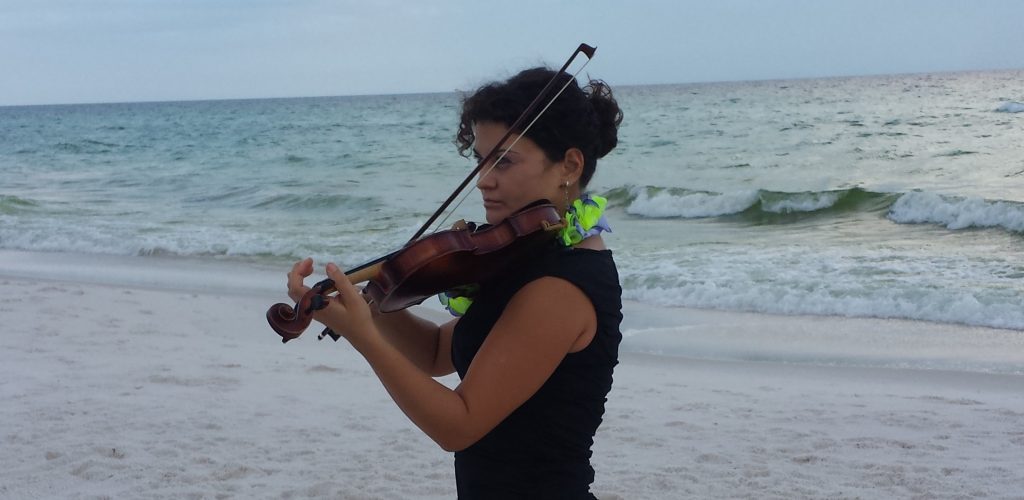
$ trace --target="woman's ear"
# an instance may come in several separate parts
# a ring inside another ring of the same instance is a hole
[[[563,176],[571,184],[576,184],[583,173],[584,156],[581,150],[577,148],[569,148],[566,152],[562,162]]]

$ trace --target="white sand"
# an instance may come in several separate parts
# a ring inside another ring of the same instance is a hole
[[[7,253],[0,260],[0,498],[454,498],[452,458],[421,434],[396,408],[362,359],[347,345],[316,341],[316,329],[284,346],[262,319],[267,306],[285,296],[257,290],[221,294],[212,286],[194,286],[194,291],[103,285],[102,273],[58,281],[23,278],[36,271],[23,256]],[[1024,498],[1024,333],[894,321],[779,317],[631,307],[627,314],[628,337],[606,415],[595,444],[596,495],[606,498]],[[635,351],[668,351],[674,356],[653,356]]]

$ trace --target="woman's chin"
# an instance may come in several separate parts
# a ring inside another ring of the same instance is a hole
[[[485,218],[488,224],[495,225],[506,219],[509,215],[506,210],[495,208],[488,208],[485,212]]]

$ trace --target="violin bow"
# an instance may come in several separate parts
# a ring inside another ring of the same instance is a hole
[[[508,149],[498,154],[502,146],[540,105],[562,74],[567,74],[566,70],[580,53],[587,55],[587,60],[557,92],[520,132],[509,148],[515,145],[574,80],[590,61],[596,51],[595,47],[582,43],[579,46],[515,121],[491,150],[478,163],[472,171],[410,239],[407,245],[417,241],[424,233],[451,204],[472,180],[488,163],[501,161]],[[267,313],[268,320],[274,325],[273,317],[301,316],[323,308],[327,300],[326,295],[336,290],[334,281],[329,278],[316,283],[296,304],[294,308],[281,304],[274,305]],[[299,336],[309,325],[290,325],[288,319],[279,325],[284,331],[278,330],[283,342]],[[353,274],[385,261],[402,250],[397,250],[386,255],[360,265],[346,271],[347,276]],[[341,337],[328,327],[320,334],[319,339],[329,336],[336,341]],[[465,200],[467,193],[458,204]]]
[[[451,204],[481,170],[493,160],[497,162],[507,153],[507,149],[498,154],[502,145],[527,119],[541,104],[545,97],[555,85],[559,76],[566,74],[567,69],[579,54],[584,54],[587,58],[587,62],[576,71],[571,79],[562,86],[554,96],[550,98],[543,108],[518,135],[509,148],[513,146],[533,125],[554,102],[593,57],[597,48],[582,42],[572,54],[527,107],[512,124],[507,131],[490,151],[478,162],[476,166],[441,205],[415,233],[406,244],[407,245],[419,239],[438,218]],[[346,274],[357,272],[391,258],[398,250],[396,251],[349,269]]]
[[[593,58],[596,48],[582,42],[573,53],[528,106],[510,126],[506,132],[489,152],[480,160],[476,166],[424,224],[419,229],[412,237],[407,244],[416,241],[437,219],[451,204],[481,170],[493,160],[496,164],[507,152],[534,124],[564,91],[586,65],[581,66],[563,86],[548,101],[542,110],[519,132],[515,132],[538,107],[556,83],[559,76],[566,74],[567,69],[577,56],[581,53],[587,56],[587,64]],[[512,144],[498,155],[498,151],[508,138],[515,133],[519,134]],[[465,198],[459,202],[459,206]]]

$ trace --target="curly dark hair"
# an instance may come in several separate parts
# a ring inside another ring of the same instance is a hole
[[[554,87],[557,92],[569,79],[573,80],[564,91],[525,134],[544,151],[549,160],[556,162],[563,160],[567,149],[577,148],[583,153],[584,161],[583,171],[579,180],[581,188],[586,188],[596,169],[596,162],[616,147],[618,128],[623,118],[623,114],[612,94],[611,88],[603,81],[591,80],[582,89],[571,75],[561,74]],[[455,141],[462,156],[470,157],[475,139],[472,128],[474,123],[489,121],[511,126],[557,71],[542,67],[526,69],[504,82],[496,82],[485,85],[463,99],[460,123]],[[533,116],[523,123],[528,124]]]

